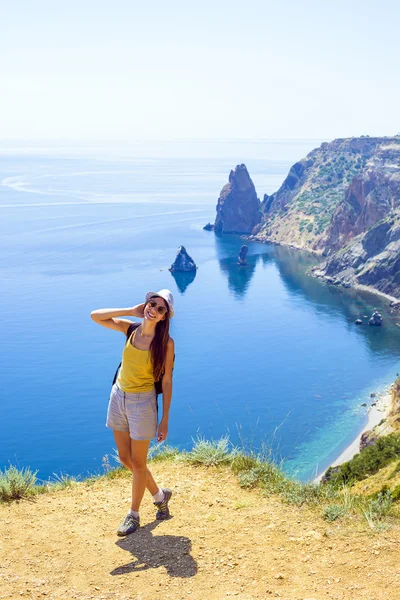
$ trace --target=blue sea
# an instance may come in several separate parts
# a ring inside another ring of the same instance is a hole
[[[249,242],[248,268],[237,266],[237,254],[244,240],[234,235],[220,236],[202,229],[206,223],[214,220],[217,197],[235,164],[246,163],[260,197],[279,188],[291,165],[322,141],[249,141],[171,142],[87,146],[0,144],[0,226],[1,278],[0,311],[2,322],[0,374],[0,469],[10,463],[39,470],[38,477],[45,480],[57,474],[84,475],[102,470],[102,458],[113,453],[114,440],[104,423],[110,387],[124,342],[122,334],[97,326],[89,317],[93,308],[128,307],[142,302],[145,292],[170,287],[176,299],[176,314],[171,324],[176,351],[169,443],[187,449],[198,435],[214,440],[229,434],[232,444],[257,451],[265,444],[287,472],[306,481],[331,463],[363,427],[368,417],[362,402],[371,403],[370,395],[393,381],[400,368],[400,316],[391,313],[387,302],[373,295],[326,286],[305,273],[317,259],[295,250]],[[172,275],[168,270],[182,244],[198,265],[196,276]],[[356,327],[355,318],[370,314],[375,306],[385,315],[383,328]]]

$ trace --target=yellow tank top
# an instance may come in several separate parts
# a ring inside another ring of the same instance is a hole
[[[136,328],[125,344],[122,355],[122,363],[117,380],[117,384],[121,390],[128,393],[149,392],[154,388],[154,380],[153,367],[149,350],[142,350],[135,348],[132,344],[137,330]]]

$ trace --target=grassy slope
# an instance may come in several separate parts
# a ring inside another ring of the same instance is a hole
[[[216,442],[199,439],[190,452],[181,452],[176,449],[165,446],[152,455],[151,460],[155,463],[162,461],[190,465],[210,467],[223,466],[230,468],[232,475],[236,476],[240,487],[247,489],[259,488],[266,496],[279,496],[284,503],[300,506],[307,505],[318,511],[321,516],[328,521],[340,520],[350,515],[362,521],[366,519],[369,526],[378,529],[383,528],[400,519],[400,505],[396,502],[376,502],[376,498],[356,493],[340,478],[327,484],[302,483],[287,477],[279,467],[265,457],[244,453],[231,446],[227,437]],[[101,478],[109,480],[130,475],[123,466],[110,470],[103,475],[89,478],[83,484],[71,478],[65,477],[47,485],[34,486],[34,474],[28,471],[24,473],[12,468],[0,474],[0,499],[7,502],[50,492],[58,489],[71,488],[78,485],[90,485]]]

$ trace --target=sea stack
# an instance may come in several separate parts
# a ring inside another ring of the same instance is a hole
[[[247,245],[243,245],[240,250],[239,252],[238,259],[238,264],[241,265],[245,266],[247,265],[247,261],[246,259],[248,250],[248,246]]]
[[[255,187],[244,164],[236,166],[235,170],[230,172],[229,181],[222,189],[216,206],[217,214],[214,226],[214,231],[224,233],[250,234],[253,230],[255,226],[259,224],[261,220],[261,204],[256,192]]]
[[[171,266],[169,270],[173,273],[180,272],[191,272],[196,271],[197,267],[193,259],[189,255],[186,250],[184,246],[179,246],[176,258],[174,262]]]

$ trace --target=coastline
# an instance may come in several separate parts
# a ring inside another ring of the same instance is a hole
[[[320,483],[321,479],[328,468],[337,466],[349,461],[357,454],[360,452],[359,448],[362,435],[364,433],[371,430],[378,425],[382,420],[387,418],[391,411],[393,406],[392,390],[393,384],[389,385],[383,392],[378,392],[375,399],[376,403],[374,406],[370,406],[368,410],[368,420],[364,427],[355,438],[336,459],[313,480],[313,483]],[[380,435],[390,433],[390,431],[385,432],[381,431]]]
[[[387,300],[391,303],[396,307],[400,304],[400,299],[385,293],[371,286],[360,284],[358,283],[353,285],[353,288],[358,290],[375,294]]]
[[[323,276],[312,273],[311,269],[306,273],[315,279],[319,279],[327,285],[332,285],[341,287],[345,289],[352,289],[368,293],[373,294],[388,301],[391,308],[398,309],[400,306],[400,297],[396,297],[381,291],[374,287],[354,282],[347,288],[340,283],[337,284],[331,283]],[[317,251],[294,244],[283,243],[269,240],[264,238],[259,238],[255,235],[242,235],[241,237],[247,241],[262,243],[267,245],[280,246],[296,250],[310,254],[319,259],[324,260],[322,253]]]

